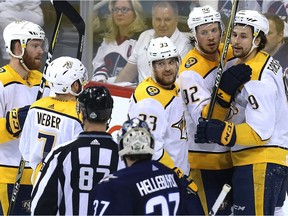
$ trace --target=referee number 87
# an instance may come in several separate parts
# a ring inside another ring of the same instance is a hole
[[[94,171],[95,173],[94,168],[90,167],[81,167],[79,171],[79,189],[88,191],[92,190],[93,187]],[[108,175],[110,174],[110,170],[107,168],[98,168],[100,167],[96,168],[97,177],[96,181],[99,182],[103,177]]]

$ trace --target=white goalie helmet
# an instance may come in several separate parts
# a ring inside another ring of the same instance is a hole
[[[248,25],[254,27],[254,31],[253,36],[256,37],[257,37],[260,31],[263,31],[265,35],[267,35],[269,31],[269,23],[266,17],[257,11],[253,10],[242,10],[238,12],[237,11],[234,22],[235,25],[238,24]]]
[[[6,51],[13,56],[17,58],[21,58],[22,57],[24,53],[24,48],[25,50],[28,41],[34,39],[44,40],[43,41],[43,48],[47,53],[48,48],[48,44],[47,39],[46,39],[44,30],[38,25],[28,21],[23,20],[19,20],[11,23],[6,26],[3,32],[3,39],[4,37]],[[21,44],[22,50],[22,54],[19,56],[14,55],[12,52],[11,47],[11,42],[14,40],[19,40]]]
[[[46,73],[46,78],[51,89],[51,91],[60,94],[67,94],[69,93],[73,95],[77,96],[83,91],[81,91],[77,93],[73,91],[72,92],[71,86],[75,81],[79,80],[79,81],[82,86],[82,90],[88,79],[88,73],[86,68],[81,61],[76,58],[75,58],[64,56],[65,57],[60,57],[54,60],[48,65]]]
[[[188,26],[191,31],[192,34],[195,38],[196,32],[196,27],[200,26],[201,25],[217,22],[219,22],[221,27],[221,30],[223,33],[224,29],[224,25],[221,19],[221,14],[210,6],[211,5],[204,5],[206,6],[198,7],[194,7],[192,11],[190,12],[189,17],[187,20],[187,22]]]
[[[125,121],[122,126],[118,133],[117,138],[119,144],[119,148],[120,148],[119,154],[121,157],[125,155],[134,155],[149,154],[153,155],[154,151],[154,138],[150,131],[148,124],[144,121],[140,120],[140,119],[135,117],[130,120]]]
[[[179,62],[180,62],[180,58],[179,53],[176,47],[171,40],[171,39],[166,36],[162,37],[159,37],[151,40],[148,46],[147,52],[148,60],[149,65],[152,67],[152,64],[154,61],[168,59],[168,58],[177,57]]]

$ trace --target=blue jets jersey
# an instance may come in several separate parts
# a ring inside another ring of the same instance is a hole
[[[132,166],[118,171],[111,175],[105,178],[93,188],[93,194],[89,203],[89,214],[94,215],[159,215],[194,214],[199,214],[202,212],[197,212],[196,208],[193,209],[193,202],[199,200],[198,196],[194,194],[187,194],[186,189],[181,184],[175,173],[170,169],[157,161],[143,161],[134,163]],[[193,212],[190,212],[186,207],[190,206]]]

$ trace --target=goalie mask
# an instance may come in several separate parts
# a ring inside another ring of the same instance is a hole
[[[119,154],[121,157],[127,155],[140,155],[149,154],[153,155],[154,151],[154,138],[150,131],[148,124],[144,121],[143,121],[138,118],[133,118],[130,120],[128,120],[123,123],[122,127],[119,131],[117,138],[120,147]]]
[[[60,94],[67,94],[69,93],[75,96],[77,96],[82,92],[83,88],[86,83],[88,79],[88,74],[87,70],[80,60],[70,57],[59,57],[51,62],[47,67],[46,78],[51,89],[51,91]],[[72,85],[75,81],[78,81],[82,88],[80,92],[76,92],[72,91],[71,87]]]
[[[6,51],[11,55],[16,58],[20,58],[21,59],[24,54],[24,51],[29,41],[35,39],[39,40],[43,40],[43,43],[42,48],[44,52],[48,52],[48,42],[43,29],[38,25],[31,22],[26,21],[22,20],[18,20],[11,23],[6,26],[3,32],[3,39],[4,37]],[[22,48],[22,54],[18,56],[14,55],[11,49],[11,42],[15,40],[19,40],[20,43]]]
[[[109,91],[106,87],[102,86],[90,86],[92,87],[88,87],[79,95],[78,100],[78,113],[80,113],[80,109],[82,111],[84,116],[83,117],[88,119],[89,120],[103,122],[108,121],[111,117],[113,106],[113,99]]]

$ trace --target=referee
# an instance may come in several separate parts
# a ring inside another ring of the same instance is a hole
[[[89,198],[92,187],[96,184],[104,177],[120,168],[120,161],[118,153],[118,145],[113,141],[112,137],[106,130],[110,121],[113,105],[113,100],[108,89],[102,86],[93,86],[87,88],[79,95],[78,102],[78,111],[83,117],[84,132],[80,133],[76,139],[59,146],[49,153],[45,160],[42,168],[37,178],[35,186],[32,193],[32,205],[31,207],[32,215],[54,215],[58,214],[63,215],[87,215],[88,203]],[[67,131],[62,132],[67,134]]]

